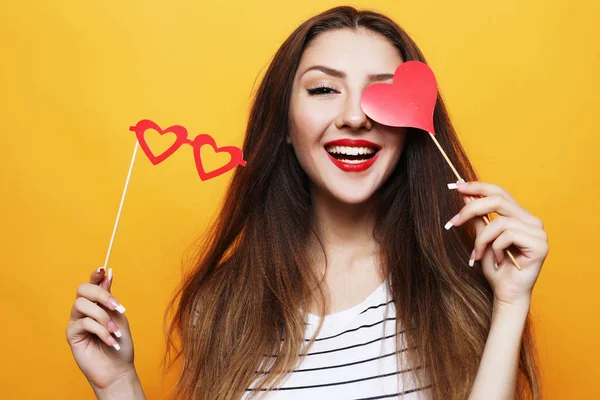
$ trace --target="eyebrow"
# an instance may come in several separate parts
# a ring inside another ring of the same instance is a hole
[[[314,65],[307,69],[301,76],[312,70],[318,70],[326,74],[339,78],[346,78],[346,73],[332,68],[321,65]],[[379,74],[371,74],[367,76],[370,81],[379,81],[384,80],[391,79],[395,76],[392,74],[383,73]]]

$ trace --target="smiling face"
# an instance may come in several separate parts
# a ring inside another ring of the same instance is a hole
[[[290,130],[287,140],[293,147],[300,164],[310,179],[313,189],[342,203],[359,204],[368,200],[390,175],[401,155],[406,137],[406,129],[389,127],[377,123],[366,116],[359,105],[362,92],[371,84],[377,82],[392,83],[395,70],[403,62],[396,48],[381,35],[364,29],[355,30],[341,29],[322,33],[315,37],[303,53],[295,77],[290,102]]]

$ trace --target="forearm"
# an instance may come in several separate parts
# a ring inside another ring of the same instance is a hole
[[[491,326],[473,387],[468,400],[514,400],[516,392],[518,369],[522,335],[530,304],[529,299],[517,305],[494,304]]]
[[[112,385],[110,387],[101,389],[93,388],[97,399],[102,400],[145,400],[145,397],[141,383],[135,371],[134,371],[120,379]]]

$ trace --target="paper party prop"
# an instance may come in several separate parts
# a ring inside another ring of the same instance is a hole
[[[363,110],[370,118],[384,125],[400,127],[412,127],[421,129],[434,134],[433,114],[437,96],[437,84],[432,71],[424,63],[409,61],[400,65],[395,72],[392,84],[380,83],[371,85],[362,93],[361,104]]]
[[[140,146],[153,165],[156,165],[163,161],[171,155],[184,144],[190,145],[193,149],[196,168],[201,180],[206,180],[211,179],[227,172],[238,165],[245,166],[246,162],[243,158],[243,154],[240,148],[230,146],[218,147],[214,139],[209,134],[201,134],[197,136],[192,140],[188,140],[188,132],[183,126],[174,125],[162,130],[155,122],[146,119],[138,122],[135,126],[131,126],[130,130],[135,132],[137,138]],[[206,172],[202,163],[201,154],[201,147],[207,144],[211,145],[214,151],[218,153],[225,152],[230,155],[230,161],[225,165],[219,168],[214,171]],[[176,138],[175,142],[161,154],[155,155],[149,147],[145,138],[145,133],[151,129],[157,131],[160,135],[169,134],[174,134]]]
[[[156,165],[162,162],[170,156],[184,144],[189,145],[193,148],[194,159],[197,171],[201,180],[203,181],[217,177],[227,172],[237,166],[245,166],[247,162],[243,158],[243,154],[242,150],[234,146],[228,146],[218,147],[214,139],[209,134],[199,134],[192,140],[188,139],[188,134],[187,129],[180,125],[174,125],[162,130],[156,123],[147,119],[139,121],[135,126],[131,126],[129,130],[135,132],[137,138],[127,176],[109,245],[106,256],[104,267],[106,269],[114,240],[130,179],[138,148],[140,146],[152,164]],[[203,165],[201,157],[201,148],[205,145],[210,145],[216,153],[225,152],[230,155],[230,160],[227,164],[212,171],[207,172]],[[175,142],[163,152],[157,155],[153,153],[146,141],[145,135],[149,129],[155,130],[161,135],[170,134],[174,134],[176,138]]]
[[[214,139],[210,135],[204,134],[199,134],[192,142],[188,142],[193,148],[196,167],[201,180],[208,180],[220,175],[230,170],[238,165],[245,166],[246,162],[243,158],[243,154],[240,148],[232,146],[217,147]],[[211,172],[206,172],[204,169],[201,158],[201,147],[206,144],[209,144],[217,153],[226,152],[230,154],[230,161],[225,165]]]
[[[153,165],[156,165],[163,161],[175,152],[183,144],[188,142],[187,138],[188,134],[187,130],[183,126],[175,125],[171,126],[163,130],[157,124],[150,120],[141,120],[134,126],[132,126],[128,129],[135,132],[139,145]],[[145,138],[145,134],[150,128],[156,131],[161,135],[171,133],[176,135],[176,140],[169,148],[159,155],[155,155],[151,150],[148,145]]]
[[[384,125],[398,127],[410,127],[420,129],[428,133],[460,182],[465,182],[461,177],[435,136],[433,117],[438,91],[436,79],[431,69],[424,63],[417,61],[408,61],[401,64],[395,71],[392,84],[380,83],[372,84],[363,91],[361,98],[361,107],[366,115],[373,120]],[[506,248],[506,252],[519,271],[521,268],[510,251]],[[487,216],[482,217],[488,225],[490,222]],[[471,200],[475,200],[471,195]]]

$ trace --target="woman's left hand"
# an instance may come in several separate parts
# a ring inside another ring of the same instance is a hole
[[[466,204],[446,226],[448,230],[451,225],[459,226],[472,219],[475,226],[477,237],[475,241],[472,259],[481,261],[483,273],[493,289],[495,303],[502,305],[529,304],[533,288],[549,250],[548,238],[541,220],[526,210],[502,187],[485,182],[474,181],[458,184],[458,191],[462,194]],[[505,251],[511,244],[511,252],[523,270],[519,271]],[[487,224],[482,217],[494,212],[499,215]],[[473,196],[476,200],[471,200],[469,196]],[[497,262],[498,268],[494,267]]]

